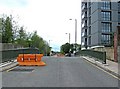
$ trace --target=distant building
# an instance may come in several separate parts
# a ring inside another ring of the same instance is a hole
[[[83,1],[81,5],[82,13],[81,17],[82,21],[81,28],[81,45],[82,49],[87,49],[97,47],[103,46],[107,46],[108,47],[113,46],[113,42],[114,34],[113,34],[116,30],[118,28],[116,27],[120,25],[120,1],[118,2],[112,2],[109,0],[100,0],[102,1],[98,0],[101,2],[85,2]]]

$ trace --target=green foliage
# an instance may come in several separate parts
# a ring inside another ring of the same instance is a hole
[[[31,45],[32,47],[36,47],[39,48],[40,52],[46,55],[48,55],[50,52],[50,48],[47,42],[42,39],[44,38],[41,38],[41,37],[37,35],[37,31],[35,31],[32,36],[31,39]]]
[[[16,40],[17,44],[22,45],[24,47],[28,46],[27,41],[27,35],[23,27],[20,27],[20,30],[18,32],[18,36]]]
[[[37,34],[37,31],[33,32],[35,33],[30,33],[28,32],[27,34],[23,26],[18,26],[17,22],[15,21],[13,21],[12,15],[8,16],[7,16],[0,18],[0,42],[5,43],[11,43],[15,44],[20,45],[23,47],[34,47],[39,48],[40,52],[47,55],[50,54],[50,49],[51,49],[48,44],[48,42],[47,42],[41,37]]]
[[[65,43],[67,44],[63,44],[61,47],[61,52],[65,54],[68,53],[69,53],[71,47],[69,43]]]
[[[0,18],[0,44],[2,41],[2,29],[3,27],[2,18]]]
[[[2,30],[2,43],[11,43],[13,40],[13,35],[12,22],[12,18],[8,17],[7,18],[3,20],[3,26],[4,28]]]
[[[65,43],[67,44],[63,44],[61,47],[61,53],[65,54],[71,52],[72,54],[75,50],[77,51],[81,50],[81,45],[77,44],[73,44]],[[76,49],[75,48],[76,46]]]

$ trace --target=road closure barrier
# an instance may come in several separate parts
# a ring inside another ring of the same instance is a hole
[[[42,61],[41,60],[42,56],[43,58],[43,54],[19,54],[19,56],[17,58],[18,65],[23,66],[45,66],[46,64]]]

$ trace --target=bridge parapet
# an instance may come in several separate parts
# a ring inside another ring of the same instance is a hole
[[[39,49],[37,48],[21,48],[17,49],[12,49],[4,50],[0,50],[0,53],[2,57],[1,59],[3,60],[1,61],[0,62],[5,62],[13,60],[11,59],[16,59],[17,58],[19,54],[36,54],[40,53]]]

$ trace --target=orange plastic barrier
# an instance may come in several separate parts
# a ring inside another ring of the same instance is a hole
[[[41,59],[43,56],[43,54],[19,54],[19,57],[18,55],[17,60],[18,64],[22,66],[22,65],[29,66],[37,66],[35,65],[40,66],[45,66],[46,65],[45,62],[41,61]]]

